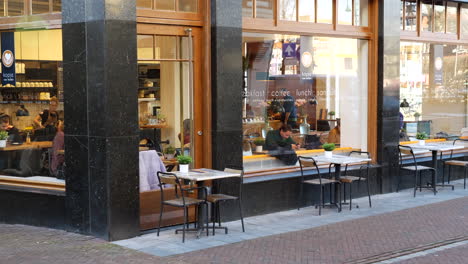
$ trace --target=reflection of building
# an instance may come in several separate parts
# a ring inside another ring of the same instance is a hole
[[[255,197],[255,203],[245,199],[245,215],[261,214],[296,207],[296,195],[288,190],[297,190],[297,167],[284,165],[269,157],[243,157],[242,144],[254,139],[243,137],[243,125],[260,135],[266,120],[254,119],[263,113],[261,104],[274,98],[270,93],[285,88],[292,93],[313,91],[313,98],[297,110],[309,115],[306,120],[313,128],[321,110],[321,119],[331,124],[341,117],[341,146],[369,151],[385,168],[378,173],[379,180],[374,189],[389,192],[394,190],[393,178],[387,167],[396,167],[399,123],[399,99],[407,98],[422,115],[422,121],[432,120],[432,135],[442,130],[454,135],[462,127],[466,127],[468,8],[467,4],[449,1],[444,9],[447,16],[441,21],[437,5],[421,6],[423,1],[386,1],[364,0],[349,1],[349,6],[336,4],[343,1],[312,1],[319,6],[294,6],[296,12],[285,10],[291,20],[281,20],[274,0],[240,1],[213,0],[207,1],[137,1],[139,7],[131,6],[135,1],[115,0],[86,1],[88,11],[106,9],[106,15],[76,11],[82,1],[50,1],[44,10],[35,8],[37,1],[25,0],[23,5],[10,1],[0,20],[2,32],[14,31],[30,35],[40,27],[46,32],[59,31],[63,42],[61,59],[47,59],[45,64],[39,56],[52,55],[56,50],[40,42],[53,39],[46,36],[17,49],[22,56],[37,55],[36,59],[27,59],[25,68],[51,69],[50,60],[55,62],[58,89],[63,78],[65,136],[66,184],[28,182],[27,186],[15,187],[0,177],[0,198],[11,202],[1,204],[2,221],[48,226],[86,233],[112,240],[136,236],[141,230],[155,227],[158,211],[153,206],[159,192],[138,193],[138,170],[139,104],[141,112],[164,114],[167,122],[150,129],[150,137],[170,141],[171,145],[182,148],[185,142],[190,141],[188,148],[195,161],[193,166],[223,169],[228,164],[243,165],[249,180],[245,197]],[[310,52],[313,64],[312,79],[301,80],[300,54],[283,61],[283,44],[295,42],[299,51],[301,38],[313,39]],[[247,107],[252,98],[243,98],[244,87],[258,97],[260,105]],[[312,138],[318,139],[317,146],[326,141],[326,131],[311,131]],[[180,223],[180,213],[165,214],[167,224]],[[434,66],[434,57],[442,57],[442,68],[438,70]],[[429,16],[426,22],[414,15],[422,13],[422,7]],[[402,3],[401,26],[396,25]],[[49,87],[22,87],[46,91]],[[243,111],[251,123],[242,123]],[[166,4],[163,9],[152,4],[160,2]],[[304,1],[287,1],[293,6]],[[271,120],[270,126],[278,124],[277,120]],[[1,87],[3,92],[11,87]],[[453,14],[461,15],[453,20]]]

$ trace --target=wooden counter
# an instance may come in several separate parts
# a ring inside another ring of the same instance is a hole
[[[24,143],[20,145],[16,145],[6,144],[8,145],[4,148],[0,148],[0,151],[10,151],[21,150],[32,149],[51,148],[52,146],[52,141],[40,141],[38,142],[31,142],[30,144]]]

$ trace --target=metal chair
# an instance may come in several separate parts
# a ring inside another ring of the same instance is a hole
[[[340,182],[343,184],[344,200],[346,203],[346,184],[349,183],[349,201],[350,199],[349,206],[351,211],[352,207],[352,182],[358,182],[358,189],[361,181],[365,181],[368,183],[366,184],[369,203],[369,207],[372,207],[370,191],[369,178],[370,177],[369,170],[372,168],[377,168],[381,165],[375,165],[368,162],[366,163],[368,164],[360,166],[358,176],[348,175],[348,164],[346,164],[344,172],[344,176],[340,176]],[[365,156],[370,159],[371,157],[370,152],[361,151],[350,151],[349,156],[357,155],[360,156],[366,155]],[[362,173],[365,169],[367,178],[362,177]]]
[[[450,185],[450,178],[451,170],[452,166],[456,166],[463,167],[464,169],[464,189],[466,189],[466,178],[468,167],[468,161],[456,160],[453,159],[453,150],[451,150],[449,160],[443,161],[442,162],[443,165],[442,170],[442,183],[444,183],[445,175],[445,167],[447,164],[448,168],[448,182]],[[455,145],[457,141],[468,142],[468,139],[457,139],[453,141],[453,145]],[[454,186],[452,186],[452,190],[454,190]],[[442,159],[442,152],[441,154],[441,161]]]
[[[161,207],[158,227],[157,236],[159,236],[160,228],[162,220],[162,216],[164,208],[164,206],[170,206],[182,208],[184,209],[184,222],[182,231],[183,233],[183,238],[182,242],[185,242],[186,225],[188,225],[188,207],[193,206],[206,205],[206,231],[208,236],[209,232],[208,227],[208,204],[206,200],[207,191],[205,187],[201,187],[183,188],[180,180],[174,173],[157,172],[157,176],[159,180],[159,184],[161,196]],[[165,184],[170,184],[175,186],[175,190],[176,198],[169,200],[164,200],[164,188],[163,188]],[[203,192],[205,198],[204,200],[188,197],[183,193],[194,190],[198,190]],[[179,188],[180,190],[180,197],[177,189]],[[176,233],[180,230],[176,230]]]
[[[426,171],[430,171],[432,174],[432,187],[428,187],[433,189],[434,195],[437,193],[435,180],[436,170],[435,168],[426,166],[418,165],[416,161],[415,155],[413,149],[409,146],[399,145],[399,163],[398,178],[397,193],[399,190],[401,179],[401,170],[405,170],[414,172],[414,198],[416,195],[416,191],[418,187],[417,182],[418,174],[419,172],[419,186],[420,192],[424,188],[428,188],[422,186],[422,172]],[[410,155],[412,160],[411,165],[403,166],[403,155]]]
[[[330,178],[324,178],[320,173],[317,163],[314,158],[310,157],[299,156],[298,158],[300,166],[301,174],[301,181],[299,198],[298,205],[298,211],[300,208],[300,204],[303,198],[303,188],[304,184],[319,185],[320,187],[320,204],[315,206],[319,208],[319,215],[321,215],[321,208],[324,207],[324,186],[329,185],[330,187],[330,200],[331,198],[331,189],[332,184],[340,184],[339,180],[336,180],[330,176]],[[304,172],[306,168],[315,168],[317,171],[317,175],[314,179],[313,176],[309,177],[311,179],[306,179]],[[339,204],[338,211],[341,212],[341,197],[339,199]],[[342,192],[339,192],[340,197]]]
[[[232,200],[237,201],[238,205],[239,211],[242,227],[242,231],[245,232],[244,222],[243,218],[242,209],[242,192],[243,178],[244,174],[243,170],[229,168],[225,168],[225,172],[235,173],[240,175],[239,191],[238,196],[233,196],[225,194],[220,193],[210,194],[207,197],[207,201],[213,205],[212,216],[212,231],[215,236],[215,228],[216,230],[215,224],[217,220],[218,224],[218,229],[224,229],[226,234],[228,233],[227,227],[221,227],[220,203],[226,201]],[[221,191],[221,186],[218,181],[217,191]]]

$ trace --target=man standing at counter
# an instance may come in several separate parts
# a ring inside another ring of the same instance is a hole
[[[270,155],[282,161],[287,165],[292,165],[296,164],[297,160],[297,156],[294,150],[298,149],[299,147],[291,137],[292,129],[290,125],[283,124],[278,130],[269,131],[266,138],[265,146],[266,150],[268,150]]]
[[[282,87],[281,92],[285,95],[283,99],[284,100],[283,105],[284,111],[282,114],[281,119],[284,125],[289,125],[293,128],[297,128],[297,111],[295,103],[295,100],[284,87],[283,89]]]

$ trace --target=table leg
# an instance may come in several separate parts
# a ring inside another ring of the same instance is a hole
[[[334,202],[337,207],[338,207],[340,213],[341,211],[341,206],[339,205],[341,201],[339,200],[341,200],[339,196],[339,195],[341,192],[340,188],[340,184],[335,183],[335,189]],[[341,164],[334,164],[335,166],[335,180],[339,181],[340,179],[341,168]]]
[[[433,166],[435,169],[435,183],[437,187],[452,187],[450,188],[454,189],[454,185],[444,184],[445,183],[439,184],[437,184],[438,166],[438,151],[432,151],[432,158]]]

